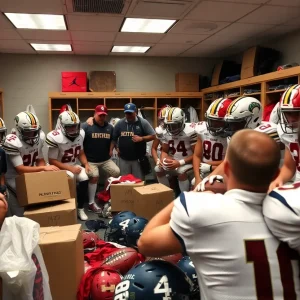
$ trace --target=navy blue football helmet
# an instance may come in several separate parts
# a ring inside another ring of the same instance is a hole
[[[196,271],[193,263],[189,256],[183,256],[185,257],[181,258],[177,264],[178,267],[189,277],[193,284],[193,292],[195,295],[199,295],[200,298],[200,294],[198,280]]]
[[[117,243],[123,245],[125,244],[125,229],[126,229],[131,218],[135,217],[137,215],[136,214],[130,211],[123,211],[121,212],[120,212],[116,215],[113,218],[109,223],[104,236],[105,241]]]
[[[128,226],[125,230],[126,242],[126,246],[136,248],[137,246],[137,242],[141,235],[144,229],[148,222],[148,220],[142,217],[135,217],[131,218],[128,224]]]
[[[152,261],[144,262],[134,267],[125,275],[120,283],[116,286],[114,300],[127,300],[131,299],[140,300],[160,300],[164,299],[181,300],[190,300],[190,294],[193,288],[192,283],[188,277],[176,266],[166,261],[158,260],[154,260]]]

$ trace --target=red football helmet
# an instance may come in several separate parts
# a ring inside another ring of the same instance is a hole
[[[112,300],[114,299],[114,295],[115,289],[118,283],[120,283],[122,279],[122,276],[116,271],[111,271],[103,270],[105,271],[100,271],[94,276],[91,287],[90,294],[92,300]]]
[[[279,106],[280,116],[280,124],[283,131],[283,132],[288,133],[297,133],[300,120],[300,85],[293,85],[285,91],[281,98]]]
[[[208,130],[212,135],[217,136],[223,136],[225,127],[226,127],[226,123],[224,119],[227,109],[231,103],[232,101],[231,99],[227,98],[219,98],[211,103],[207,111],[206,110],[205,116],[207,120],[207,126]]]
[[[96,245],[99,238],[97,234],[91,231],[87,230],[86,230],[82,232],[82,236],[83,240],[84,251],[85,253],[92,252],[96,249]]]
[[[68,104],[66,104],[62,106],[59,113],[60,114],[65,111],[72,111],[72,109],[70,105]]]

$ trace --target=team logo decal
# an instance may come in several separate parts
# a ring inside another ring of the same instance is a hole
[[[130,104],[128,104],[127,106],[128,110],[130,108]]]
[[[250,102],[249,108],[248,106],[249,111],[253,112],[255,108],[256,109],[257,107],[258,111],[262,108],[261,107],[260,104],[256,103],[257,102],[252,102],[251,104]]]

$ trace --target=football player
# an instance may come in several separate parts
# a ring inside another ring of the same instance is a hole
[[[221,98],[212,102],[205,114],[207,122],[199,122],[196,127],[196,132],[198,137],[194,152],[193,158],[194,178],[192,185],[195,186],[204,178],[218,166],[224,159],[227,147],[227,140],[224,132],[225,126],[224,118],[228,107],[232,100],[227,98]]]
[[[45,136],[42,130],[37,116],[29,112],[25,111],[18,114],[15,118],[15,124],[16,134],[8,134],[5,139],[3,147],[8,157],[8,164],[6,178],[7,186],[10,192],[8,199],[9,209],[8,213],[10,216],[15,215],[20,217],[23,216],[24,209],[19,206],[16,196],[16,188],[15,179],[19,174],[46,171],[58,171],[59,169],[52,165],[46,166],[42,151]]]
[[[300,201],[299,203],[300,195],[300,180],[290,185],[285,185],[281,187],[276,188],[268,194],[263,203],[263,213],[267,224],[271,232],[280,240],[289,244],[290,247],[296,250],[300,255]],[[298,129],[298,146],[300,142],[300,123]]]
[[[164,120],[166,115],[168,111],[171,107],[167,105],[161,109],[160,110],[158,113],[158,125],[155,129],[156,135],[156,137],[152,144],[151,152],[153,159],[159,167],[160,163],[161,165],[160,160],[161,148],[162,144],[162,140],[164,136],[167,132],[165,128]]]
[[[226,123],[226,127],[224,131],[227,137],[227,144],[229,144],[232,136],[238,131],[242,129],[253,129],[259,132],[265,133],[275,140],[280,148],[280,140],[277,131],[277,125],[270,122],[262,122],[262,107],[260,101],[253,97],[245,97],[243,96],[238,98],[231,102],[227,109],[224,119]],[[218,180],[222,181],[224,173],[224,165],[222,162],[210,175],[202,180],[195,189],[197,191],[205,191],[205,185],[208,181],[211,185],[214,180]]]
[[[60,123],[60,129],[51,131],[47,135],[46,142],[49,149],[48,158],[49,156],[49,162],[62,170],[66,170],[68,175],[72,178],[75,177],[77,184],[78,182],[77,189],[78,215],[80,220],[84,221],[88,219],[88,218],[84,211],[84,204],[88,189],[88,184],[89,180],[87,174],[90,170],[83,148],[83,142],[85,134],[84,130],[80,128],[80,121],[78,116],[73,111],[64,111],[59,115]],[[81,167],[78,163],[78,159],[82,165],[86,168]]]
[[[234,299],[238,300],[273,299],[300,299],[299,280],[299,258],[285,243],[281,243],[269,230],[266,224],[262,213],[264,200],[270,183],[279,170],[280,156],[280,151],[276,142],[263,133],[247,129],[236,133],[232,138],[224,161],[228,190],[225,194],[201,193],[183,193],[174,201],[152,218],[144,230],[138,242],[139,252],[148,257],[162,256],[185,251],[190,257],[196,268],[201,295],[201,299]],[[299,234],[299,228],[295,231]]]
[[[279,105],[279,123],[277,126],[278,133],[281,141],[285,146],[284,164],[282,167],[279,175],[270,186],[271,189],[280,186],[289,181],[300,181],[300,152],[298,136],[298,126],[300,122],[300,85],[294,85],[286,90],[282,96]],[[294,175],[296,177],[293,179]]]
[[[185,123],[185,115],[182,109],[173,106],[167,113],[164,121],[166,128],[166,132],[163,136],[163,142],[160,160],[161,164],[155,167],[155,171],[159,182],[167,186],[170,186],[169,182],[166,176],[167,173],[176,174],[178,178],[179,186],[181,191],[189,191],[189,182],[187,172],[193,168],[192,163],[194,148],[197,140],[197,136],[195,129],[196,124],[192,123]]]

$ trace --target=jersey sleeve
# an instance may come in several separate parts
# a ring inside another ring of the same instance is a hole
[[[264,133],[270,136],[275,142],[280,143],[280,140],[279,135],[277,131],[277,125],[273,123],[269,122],[262,122],[262,124],[253,130]]]
[[[59,149],[55,147],[49,147],[48,156],[49,159],[58,159],[59,153]]]
[[[181,193],[179,197],[174,201],[174,206],[171,215],[170,226],[174,234],[177,238],[181,244],[185,252],[191,249],[192,245],[193,235],[193,231],[190,225],[190,212],[187,205],[186,197],[187,193],[183,192],[185,193]]]
[[[5,139],[3,146],[3,148],[5,151],[7,155],[20,155],[20,148],[22,148],[22,144],[18,137],[14,134],[8,134]]]
[[[58,145],[55,138],[55,133],[59,131],[52,131],[48,133],[46,139],[46,143],[49,148],[58,148]]]
[[[44,144],[45,146],[45,141],[46,137],[44,132],[42,130],[40,133],[40,138],[38,150],[38,157],[36,158],[40,159],[44,159],[43,150]]]
[[[287,190],[282,193],[279,192],[278,189],[273,190],[265,199],[263,205],[263,212],[266,223],[272,234],[280,240],[289,244],[290,247],[296,250],[300,253],[300,211],[299,196],[300,188],[294,189]]]
[[[206,122],[202,121],[203,122],[199,122],[196,124],[195,131],[199,138],[203,139],[203,134],[208,131],[207,130]]]

